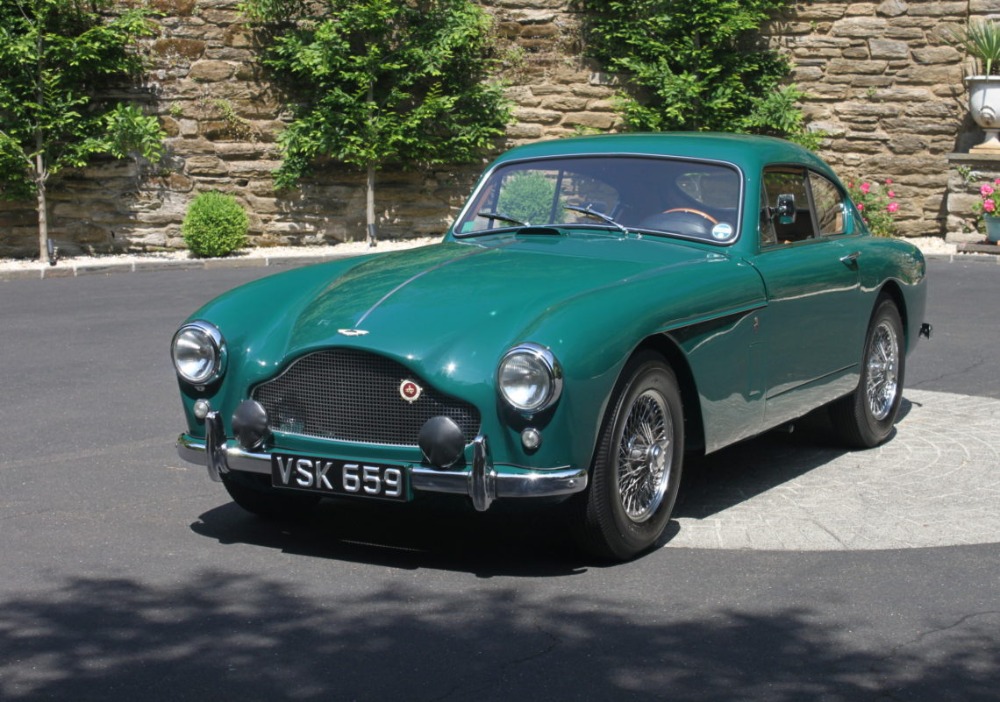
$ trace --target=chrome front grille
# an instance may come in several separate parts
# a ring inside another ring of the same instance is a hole
[[[480,414],[473,405],[442,394],[397,362],[363,351],[348,349],[331,349],[310,354],[297,360],[280,376],[253,389],[252,397],[267,410],[270,429],[304,436],[374,444],[416,446],[420,429],[429,418],[443,414],[456,422],[469,442],[479,434]],[[418,399],[411,403],[404,400],[399,390],[405,380],[416,382],[422,389]]]

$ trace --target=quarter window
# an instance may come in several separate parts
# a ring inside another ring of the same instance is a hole
[[[843,234],[845,230],[845,210],[841,193],[838,187],[826,178],[815,173],[810,173],[810,184],[818,221],[820,236],[826,236]]]

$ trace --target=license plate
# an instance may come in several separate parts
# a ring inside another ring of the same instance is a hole
[[[409,492],[407,486],[407,471],[401,467],[283,454],[271,454],[271,474],[273,487],[316,492],[340,496],[350,496],[399,501],[407,501]]]

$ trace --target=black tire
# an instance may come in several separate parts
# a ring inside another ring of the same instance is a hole
[[[223,484],[233,501],[246,511],[266,519],[293,519],[303,516],[318,503],[319,497],[314,495],[289,493],[278,490],[271,486],[270,475],[232,471],[222,475]]]
[[[902,398],[905,364],[904,331],[899,312],[893,300],[883,297],[877,302],[867,331],[859,383],[855,391],[830,405],[829,414],[839,438],[849,448],[865,449],[877,446],[884,442],[892,432]]]
[[[582,548],[589,553],[603,559],[621,561],[629,559],[653,546],[661,537],[670,519],[680,483],[684,453],[684,427],[681,395],[675,375],[659,355],[651,352],[641,352],[631,359],[623,371],[602,425],[587,490],[576,498],[573,527]]]

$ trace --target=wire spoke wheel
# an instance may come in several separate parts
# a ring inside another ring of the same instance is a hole
[[[626,365],[615,388],[599,434],[588,487],[573,503],[577,508],[571,512],[574,531],[582,547],[599,558],[621,561],[631,558],[655,545],[661,538],[670,519],[680,483],[684,456],[683,407],[680,388],[675,374],[660,355],[645,349],[637,353]]]
[[[884,295],[875,306],[868,329],[861,359],[860,382],[854,392],[832,403],[829,408],[834,427],[843,442],[851,448],[873,448],[890,437],[901,404],[905,365],[904,334],[902,320],[896,304]]]
[[[876,420],[882,421],[889,415],[899,390],[897,376],[899,363],[900,347],[895,330],[888,322],[883,321],[875,329],[867,360],[866,397],[869,409]]]
[[[673,439],[673,425],[663,395],[653,390],[647,390],[634,401],[629,409],[618,444],[617,465],[619,499],[626,515],[634,522],[645,522],[656,510],[662,502],[669,480],[672,464],[670,449]]]

